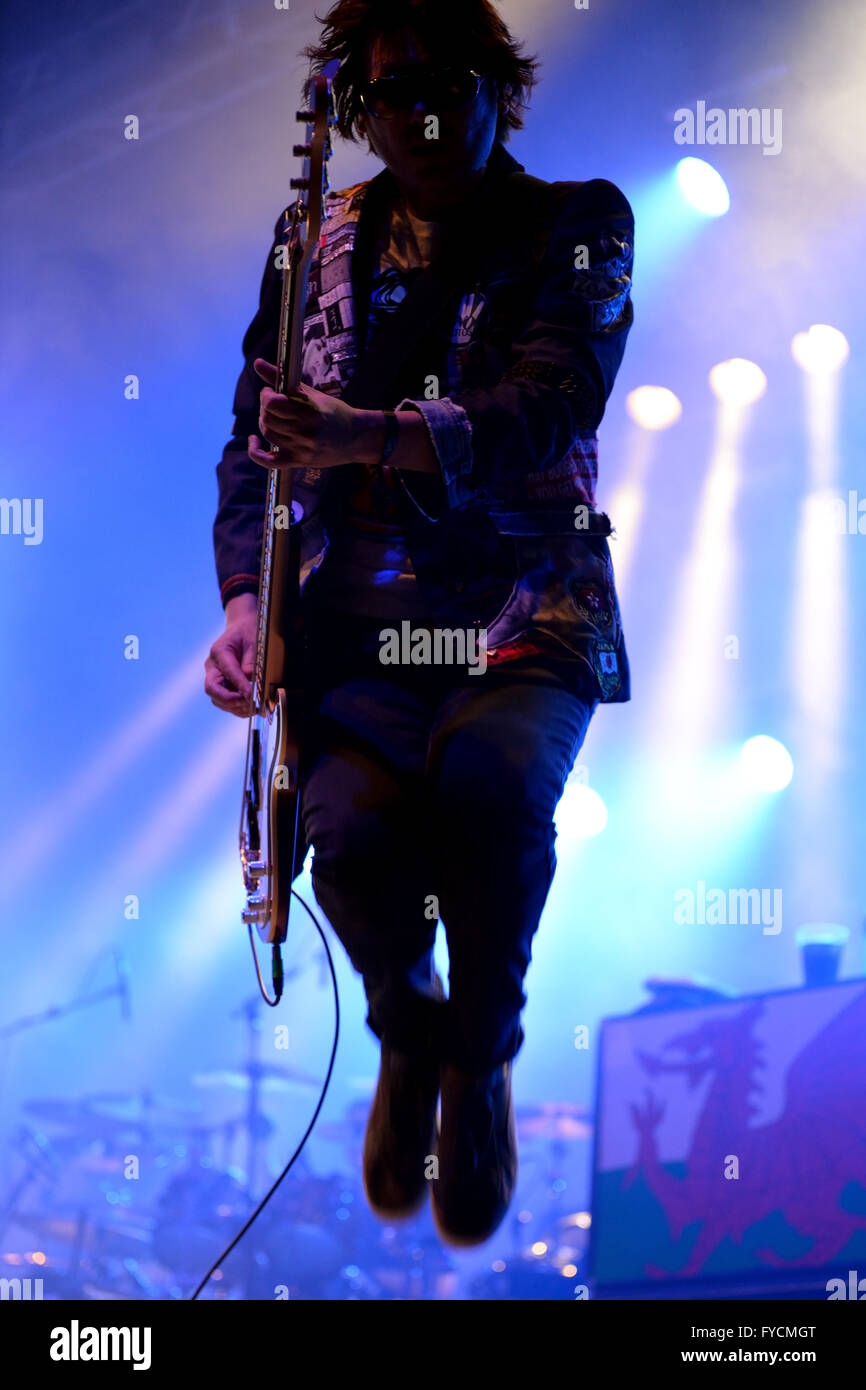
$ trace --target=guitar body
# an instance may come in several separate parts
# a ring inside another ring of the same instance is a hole
[[[239,844],[247,904],[241,916],[248,926],[255,925],[263,941],[274,945],[286,940],[299,829],[300,769],[304,699],[304,638],[300,607],[300,509],[292,497],[293,471],[289,468],[270,468],[261,560],[252,707],[249,723]],[[307,125],[307,142],[294,150],[304,158],[303,176],[291,183],[308,191],[307,202],[300,198],[284,216],[282,282],[276,389],[282,395],[297,391],[300,382],[303,321],[309,269],[321,231],[332,113],[329,75],[314,76],[310,84],[312,111],[297,114]]]
[[[284,941],[288,927],[292,876],[292,861],[287,857],[294,852],[298,827],[300,798],[298,776],[300,745],[297,733],[298,722],[291,709],[291,700],[284,688],[276,690],[272,708],[257,720],[252,736],[253,764],[248,770],[245,799],[257,786],[260,800],[244,804],[248,826],[256,828],[241,851],[249,905],[256,913],[251,919],[257,926],[262,939],[269,943]]]

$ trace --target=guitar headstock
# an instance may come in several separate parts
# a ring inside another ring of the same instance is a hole
[[[335,60],[321,72],[311,77],[308,87],[309,109],[296,112],[296,120],[306,123],[305,142],[294,146],[292,152],[303,160],[301,176],[290,180],[290,187],[298,189],[303,207],[303,248],[306,255],[311,255],[320,237],[325,214],[324,203],[328,188],[327,165],[331,152],[330,132],[334,117],[331,84],[339,65]]]

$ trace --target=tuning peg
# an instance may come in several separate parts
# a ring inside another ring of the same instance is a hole
[[[295,189],[304,189],[309,187],[309,179],[301,178],[290,178],[290,188]]]
[[[303,158],[311,156],[312,152],[312,146],[307,144],[297,144],[293,146],[293,155],[297,157]]]
[[[315,118],[315,113],[311,111],[298,111],[296,114],[296,120],[303,122],[312,122]]]
[[[263,895],[255,894],[249,894],[247,902],[247,908],[242,911],[241,916],[243,923],[252,924],[260,922],[266,919],[268,914],[267,901]]]

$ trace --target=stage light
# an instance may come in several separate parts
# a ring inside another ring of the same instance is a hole
[[[796,334],[792,340],[791,347],[792,356],[799,366],[810,375],[828,375],[838,370],[848,358],[850,351],[848,341],[842,332],[826,324],[814,324],[807,331]]]
[[[794,337],[790,351],[801,368],[808,489],[800,500],[793,585],[789,596],[788,663],[792,702],[788,726],[798,745],[797,775],[787,816],[789,843],[792,854],[791,892],[804,912],[817,916],[828,908],[828,885],[840,885],[847,873],[843,852],[847,827],[840,777],[848,759],[845,725],[850,692],[857,687],[854,671],[853,577],[850,572],[850,490],[845,485],[840,438],[842,365],[850,352],[844,335],[824,323]],[[820,844],[821,855],[802,854],[801,846]]]
[[[763,371],[755,363],[743,358],[733,358],[713,366],[709,374],[710,387],[717,398],[726,405],[737,406],[747,406],[760,398],[766,390],[767,379]]]
[[[676,750],[664,760],[665,795],[676,799],[684,781],[690,781],[702,748],[716,738],[728,698],[725,687],[729,665],[725,660],[726,637],[736,632],[738,546],[734,517],[742,476],[742,443],[751,418],[747,401],[756,397],[766,380],[757,365],[737,359],[713,367],[710,381],[719,399],[710,462],[703,484],[689,545],[681,564],[673,609],[666,622],[665,655],[658,663],[655,692],[647,707],[648,735],[658,746]]]
[[[665,387],[645,385],[634,389],[626,396],[626,409],[631,419],[642,428],[649,431],[660,431],[668,428],[678,420],[682,413],[682,406],[676,395]]]
[[[747,781],[757,790],[771,792],[780,791],[790,783],[793,775],[793,761],[785,746],[771,736],[759,735],[750,738],[743,744],[740,755],[740,767]]]
[[[681,192],[687,203],[706,216],[720,216],[727,212],[730,206],[730,197],[724,180],[717,170],[704,160],[694,157],[687,157],[680,160],[676,167],[677,181]]]
[[[579,782],[569,782],[557,808],[555,819],[557,831],[565,837],[588,838],[594,837],[603,831],[607,823],[608,815],[607,807],[601,797],[593,788]]]
[[[194,699],[201,699],[202,673],[207,647],[202,647],[182,666],[170,674],[149,701],[115,731],[100,739],[98,749],[83,758],[81,768],[68,783],[58,782],[50,798],[42,798],[38,809],[26,818],[19,817],[15,835],[10,835],[0,852],[0,881],[8,889],[17,882],[26,883],[40,863],[50,862],[51,849],[87,820],[85,814],[94,803],[99,804],[127,773],[131,763],[142,756]]]
[[[650,471],[661,446],[655,437],[679,418],[683,408],[674,393],[663,387],[642,386],[635,389],[626,397],[626,409],[632,421],[624,451],[624,473],[611,495],[608,510],[615,523],[612,551],[619,595],[622,601],[636,548],[646,504]]]

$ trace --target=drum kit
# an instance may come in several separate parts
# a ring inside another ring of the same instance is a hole
[[[185,1299],[242,1228],[272,1180],[265,1163],[265,1148],[276,1127],[264,1108],[264,1098],[285,1104],[302,1096],[313,1104],[322,1080],[288,1064],[262,1060],[258,1055],[260,1007],[257,995],[234,1010],[247,1025],[246,1055],[241,1064],[193,1074],[191,1082],[204,1098],[239,1099],[240,1107],[226,1119],[214,1123],[192,1105],[149,1092],[109,1092],[25,1101],[23,1121],[7,1141],[13,1153],[6,1193],[0,1193],[0,1279],[39,1283],[39,1297],[66,1300]],[[317,1125],[312,1138],[339,1154],[334,1173],[317,1174],[303,1151],[267,1206],[213,1276],[202,1296],[211,1299],[421,1300],[573,1297],[571,1272],[579,1267],[586,1241],[584,1214],[568,1210],[591,1129],[584,1111],[568,1103],[527,1104],[516,1111],[522,1170],[511,1217],[483,1253],[487,1271],[478,1277],[478,1262],[457,1262],[436,1236],[428,1211],[408,1223],[383,1224],[369,1212],[360,1183],[361,1153],[370,1097],[366,1092],[337,1119]]]
[[[25,1120],[11,1140],[18,1170],[0,1210],[0,1278],[42,1279],[43,1298],[78,1299],[185,1299],[250,1216],[256,1203],[246,1172],[225,1162],[239,1139],[255,1161],[272,1125],[250,1105],[250,1096],[311,1089],[319,1082],[288,1066],[263,1065],[251,1059],[239,1067],[202,1073],[192,1078],[198,1087],[244,1094],[244,1114],[218,1124],[207,1123],[190,1107],[154,1094],[101,1093],[78,1098],[37,1099],[24,1103]],[[585,1252],[588,1217],[568,1210],[576,1150],[592,1136],[585,1112],[567,1102],[520,1106],[517,1112],[522,1174],[511,1216],[485,1252],[486,1270],[460,1268],[437,1238],[428,1216],[386,1227],[369,1212],[360,1184],[360,1157],[369,1099],[351,1103],[340,1119],[321,1124],[315,1135],[343,1151],[338,1171],[325,1176],[312,1172],[303,1154],[257,1221],[222,1265],[202,1296],[219,1299],[393,1300],[571,1298]]]
[[[26,1121],[11,1140],[19,1173],[0,1208],[0,1262],[7,1277],[42,1277],[44,1295],[66,1299],[141,1298],[177,1299],[187,1297],[253,1211],[256,1202],[244,1171],[224,1163],[239,1139],[247,1138],[248,1113],[219,1124],[204,1123],[192,1109],[153,1095],[101,1094],[74,1100],[52,1098],[25,1102]],[[285,1264],[293,1247],[292,1263],[312,1285],[345,1262],[342,1249],[326,1232],[341,1228],[322,1211],[305,1214],[304,1203],[321,1202],[323,1180],[302,1169],[290,1201],[277,1196],[212,1281],[209,1297],[251,1297],[250,1288],[267,1288],[267,1271],[275,1269],[281,1241],[286,1241]],[[313,1083],[286,1068],[240,1068],[198,1076],[196,1084],[230,1091],[306,1087]],[[272,1126],[259,1122],[248,1148],[254,1150],[264,1142]],[[303,1296],[286,1276],[291,1295]]]

